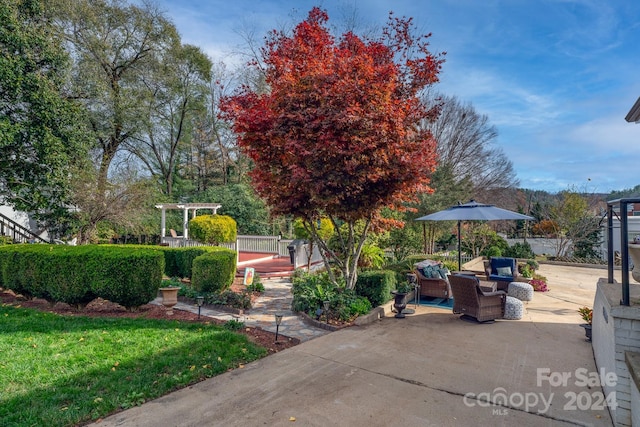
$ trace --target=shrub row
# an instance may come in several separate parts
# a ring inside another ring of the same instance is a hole
[[[164,246],[153,247],[163,252],[165,261],[164,274],[169,277],[190,278],[194,289],[199,292],[221,292],[227,289],[233,282],[235,276],[237,263],[237,253],[229,249],[222,247],[211,246],[172,248]],[[145,245],[108,245],[112,247],[150,248]]]
[[[43,298],[55,302],[63,302],[75,305],[86,304],[98,296],[129,308],[137,307],[151,301],[156,295],[161,283],[164,266],[164,253],[151,247],[103,246],[88,245],[84,246],[46,245],[12,245],[0,247],[0,286],[28,296]]]
[[[205,246],[201,247],[169,248],[163,246],[163,251],[165,255],[165,274],[169,277],[173,277],[192,278],[192,269],[194,260],[199,256],[219,251],[224,252],[232,252],[235,257],[235,252],[229,250],[229,249],[218,247],[208,247]]]
[[[192,269],[193,261],[199,256],[215,252],[223,252],[237,254],[235,252],[223,247],[211,246],[187,247],[172,248],[165,246],[133,245],[106,245],[106,246],[114,247],[152,248],[163,252],[165,260],[164,274],[169,277],[192,278]]]

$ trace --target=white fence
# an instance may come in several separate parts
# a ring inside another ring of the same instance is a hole
[[[234,243],[224,243],[220,245],[235,251],[240,252],[269,253],[289,257],[291,254],[288,248],[295,240],[283,239],[279,236],[261,236],[239,235]],[[309,244],[295,241],[294,266],[296,268],[308,265],[308,259],[311,255],[311,263],[321,262],[322,258],[317,245],[314,246],[312,254],[309,254]],[[171,247],[184,247],[213,246],[190,239],[185,239],[181,237],[163,237],[162,243]]]
[[[238,250],[244,252],[271,253],[277,253],[281,255],[288,255],[287,248],[287,244],[292,240],[283,240],[278,236],[257,236],[239,235],[234,243],[222,243],[221,246],[234,250]],[[181,237],[176,238],[167,236],[162,238],[162,243],[172,247],[185,247],[208,246],[214,246],[214,245],[202,243],[191,239],[185,239]],[[284,251],[282,248],[284,242]]]

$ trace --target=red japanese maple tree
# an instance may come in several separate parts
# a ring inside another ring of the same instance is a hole
[[[306,20],[298,24],[290,36],[280,32],[271,32],[263,49],[265,78],[269,88],[268,93],[257,93],[246,87],[222,102],[223,117],[232,122],[241,148],[255,163],[251,176],[257,192],[268,202],[274,213],[304,218],[310,233],[320,246],[326,263],[333,261],[342,271],[348,288],[354,288],[357,276],[356,266],[366,234],[384,206],[396,206],[411,199],[416,192],[428,190],[429,177],[436,165],[435,140],[420,123],[425,120],[434,120],[438,108],[424,105],[419,97],[423,90],[437,81],[443,58],[429,52],[426,39],[431,35],[413,36],[412,20],[391,16],[379,39],[362,39],[349,31],[336,40],[326,27],[328,15],[319,8],[313,8]],[[329,217],[335,225],[348,224],[348,232],[338,235],[343,248],[332,252],[318,236],[315,224],[320,215]],[[355,221],[365,221],[364,233],[354,233]]]

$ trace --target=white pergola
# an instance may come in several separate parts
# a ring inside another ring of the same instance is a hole
[[[188,240],[188,232],[189,210],[192,210],[192,218],[196,218],[196,213],[198,209],[205,209],[212,210],[212,214],[216,214],[221,205],[216,203],[168,203],[162,204],[155,205],[156,208],[161,209],[161,236],[162,238],[166,237],[166,209],[174,209],[183,210],[184,213],[183,218],[183,238]]]

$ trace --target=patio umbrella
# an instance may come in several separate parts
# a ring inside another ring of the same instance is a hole
[[[458,268],[461,269],[461,221],[468,220],[480,221],[501,220],[530,220],[535,218],[529,216],[497,207],[493,205],[481,204],[472,200],[464,204],[460,203],[445,210],[433,213],[416,219],[418,221],[425,221],[429,220],[436,221],[458,221]]]

